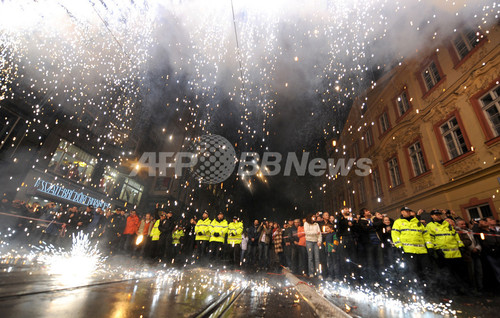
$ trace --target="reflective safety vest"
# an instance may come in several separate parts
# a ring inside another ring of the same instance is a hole
[[[427,254],[427,248],[434,248],[429,234],[424,225],[415,217],[409,221],[403,218],[398,219],[394,222],[391,233],[392,238],[394,245],[398,248],[403,248],[404,253],[419,254]]]
[[[216,219],[214,219],[211,224],[211,233],[210,242],[219,242],[224,243],[225,239],[225,236],[228,230],[228,222],[224,219],[220,222]]]
[[[159,229],[160,220],[157,220],[154,224],[152,229],[150,233],[150,235],[152,239],[152,241],[158,241],[160,237],[161,233],[161,231]]]
[[[210,238],[211,220],[208,218],[204,220],[202,219],[198,220],[197,225],[196,223],[195,229],[196,235],[195,240],[203,240],[208,241]]]
[[[230,245],[237,244],[241,244],[242,238],[243,226],[243,222],[230,222],[228,226],[228,233],[227,244],[232,244]]]
[[[461,253],[458,247],[464,247],[463,243],[460,239],[458,234],[451,226],[448,222],[444,221],[440,223],[434,221],[429,223],[426,227],[430,235],[432,242],[434,245],[434,249],[438,249],[442,250],[445,258],[461,258]]]
[[[172,238],[173,238],[172,244],[177,245],[175,244],[180,244],[180,240],[184,235],[184,231],[181,229],[177,229],[179,230],[175,230],[172,234]]]

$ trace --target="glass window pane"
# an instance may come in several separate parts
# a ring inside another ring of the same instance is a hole
[[[492,212],[490,207],[488,203],[487,205],[484,205],[480,206],[480,208],[481,214],[483,218],[486,217],[490,217],[492,216]]]
[[[500,135],[500,115],[497,104],[493,104],[492,106],[486,109],[487,117],[489,120],[492,126],[495,137]]]
[[[488,105],[492,102],[493,102],[493,97],[489,94],[488,94],[482,98],[481,99],[482,104],[483,102],[483,106],[487,106]]]
[[[498,86],[493,90],[496,96],[496,98],[500,97],[500,85]]]
[[[446,133],[449,129],[448,123],[443,124],[441,127],[440,126],[442,134]]]
[[[468,208],[469,215],[471,219],[475,219],[480,218],[479,212],[477,208],[478,207],[471,207],[473,208]]]
[[[452,135],[451,133],[448,134],[444,136],[446,146],[448,150],[450,155],[450,159],[452,159],[458,156],[458,154],[456,146],[453,140]]]
[[[461,36],[457,36],[457,37],[454,42],[456,50],[457,50],[458,54],[460,59],[462,59],[467,55],[469,51],[464,41],[463,41]]]
[[[441,80],[437,67],[434,62],[430,65],[434,82],[434,85],[440,81]]]
[[[465,38],[466,38],[471,49],[475,47],[478,43],[479,42],[478,39],[476,31],[470,30],[465,33]]]

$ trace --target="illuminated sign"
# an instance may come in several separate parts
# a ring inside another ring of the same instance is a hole
[[[107,203],[102,200],[97,199],[87,195],[82,192],[77,191],[68,189],[60,185],[45,181],[39,178],[35,183],[34,187],[35,187],[37,191],[54,196],[55,197],[63,199],[87,206],[91,205],[95,207],[95,208],[99,207],[104,208],[110,208],[111,204]]]

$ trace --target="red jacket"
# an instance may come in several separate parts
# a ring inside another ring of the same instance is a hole
[[[140,224],[140,220],[138,216],[136,215],[130,215],[127,219],[126,226],[124,231],[123,234],[136,234]]]

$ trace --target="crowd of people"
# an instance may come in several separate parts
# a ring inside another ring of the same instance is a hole
[[[67,208],[50,203],[44,206],[16,201],[10,202],[4,198],[1,203],[2,209],[20,217],[8,225],[12,237],[26,236],[29,242],[43,241],[56,245],[68,244],[76,233],[83,231],[105,252],[168,263],[209,265],[216,266],[221,265],[263,271],[280,271],[284,267],[295,274],[329,280],[362,279],[368,282],[384,283],[403,278],[420,288],[445,291],[481,293],[485,290],[495,291],[500,282],[500,227],[497,221],[491,217],[467,221],[457,216],[453,211],[436,209],[429,212],[422,210],[415,211],[407,207],[400,208],[400,217],[395,220],[378,212],[372,213],[367,209],[362,209],[356,214],[347,207],[334,215],[324,212],[319,212],[281,223],[265,220],[255,220],[247,228],[237,216],[227,219],[221,211],[212,220],[205,211],[200,218],[176,219],[171,211],[165,212],[158,208],[141,216],[134,210],[127,212],[120,208],[113,212],[89,206],[81,210],[76,206]],[[6,233],[7,222],[1,234]]]

